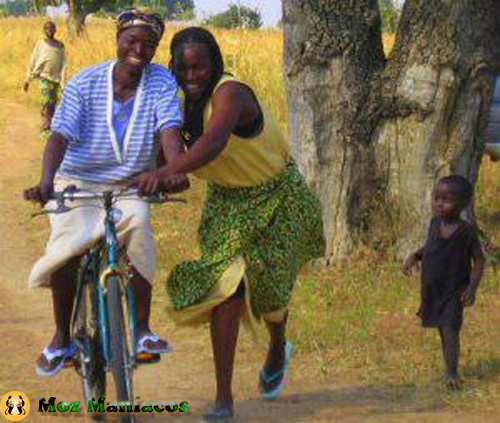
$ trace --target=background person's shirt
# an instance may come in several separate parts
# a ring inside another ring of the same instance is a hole
[[[115,61],[102,63],[83,70],[70,80],[64,91],[61,103],[57,109],[51,124],[51,130],[64,136],[69,142],[64,158],[58,171],[60,175],[94,183],[111,184],[120,183],[132,176],[155,167],[157,148],[154,134],[175,127],[181,127],[182,121],[177,92],[177,84],[172,74],[161,65],[151,64],[145,68],[135,95],[133,106],[121,148],[113,122],[113,103],[114,99],[112,78]]]
[[[31,56],[27,76],[27,82],[35,78],[42,78],[57,83],[64,83],[66,63],[66,58],[64,45],[62,43],[58,46],[50,44],[45,40],[39,40],[35,46]]]

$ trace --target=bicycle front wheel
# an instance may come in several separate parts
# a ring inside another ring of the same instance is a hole
[[[77,348],[75,367],[82,378],[82,381],[85,401],[90,397],[94,398],[97,402],[100,397],[104,397],[106,389],[105,364],[105,360],[102,349],[99,323],[99,316],[98,293],[85,268],[80,275],[77,291],[72,326],[72,339]]]
[[[124,318],[124,309],[122,301],[120,277],[110,276],[107,280],[107,303],[109,322],[109,334],[111,371],[113,375],[117,396],[118,402],[129,401],[133,405],[132,378],[132,365],[133,365],[131,353],[128,347],[127,339],[126,322]]]

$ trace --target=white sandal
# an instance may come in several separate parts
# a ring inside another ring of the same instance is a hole
[[[157,354],[169,352],[173,349],[168,345],[164,346],[159,344],[160,339],[157,334],[152,333],[148,333],[141,336],[137,339],[136,348],[136,354],[142,353]],[[155,343],[156,347],[147,346],[146,343]]]
[[[66,360],[74,354],[76,350],[76,346],[72,345],[68,347],[55,349],[51,349],[47,346],[43,349],[42,354],[45,358],[48,363],[47,368],[44,368],[37,364],[36,373],[41,376],[48,377],[53,376],[59,372],[65,365]]]

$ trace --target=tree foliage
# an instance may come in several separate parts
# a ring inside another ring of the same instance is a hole
[[[57,0],[33,0],[32,3],[33,9],[37,12],[41,12],[45,7],[50,6],[57,6],[61,4],[61,2]]]
[[[163,4],[164,8],[165,20],[182,20],[193,19],[195,15],[195,11],[194,0],[153,0],[154,3]]]
[[[253,9],[249,7],[236,5],[237,4],[231,4],[225,12],[213,15],[206,19],[204,23],[211,26],[228,29],[241,27],[253,29],[259,29],[262,25],[262,19],[260,11],[257,8]]]
[[[31,2],[24,0],[12,0],[7,2],[4,1],[0,6],[0,17],[10,16],[14,16],[27,15],[31,8]]]
[[[69,11],[68,26],[70,34],[78,35],[82,35],[84,31],[86,17],[90,14],[102,11],[112,14],[120,12],[122,10],[139,6],[145,6],[162,15],[168,20],[179,19],[190,19],[194,17],[194,0],[115,0],[33,0],[34,9],[41,12],[45,6],[58,6],[64,3],[68,4]]]
[[[195,9],[194,0],[138,0],[134,1],[134,5],[146,7],[159,14],[164,17],[165,20],[187,20],[195,18]]]

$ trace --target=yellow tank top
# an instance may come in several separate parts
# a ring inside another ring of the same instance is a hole
[[[263,105],[259,102],[263,117],[263,128],[260,134],[251,138],[241,138],[231,133],[225,148],[215,160],[193,172],[194,175],[211,183],[227,187],[244,187],[260,185],[283,170],[290,157],[288,144],[277,123]],[[204,109],[204,129],[208,126],[212,113],[212,105],[210,100]],[[234,78],[229,76],[223,76],[215,88],[213,93],[224,83],[228,81],[238,81]]]

